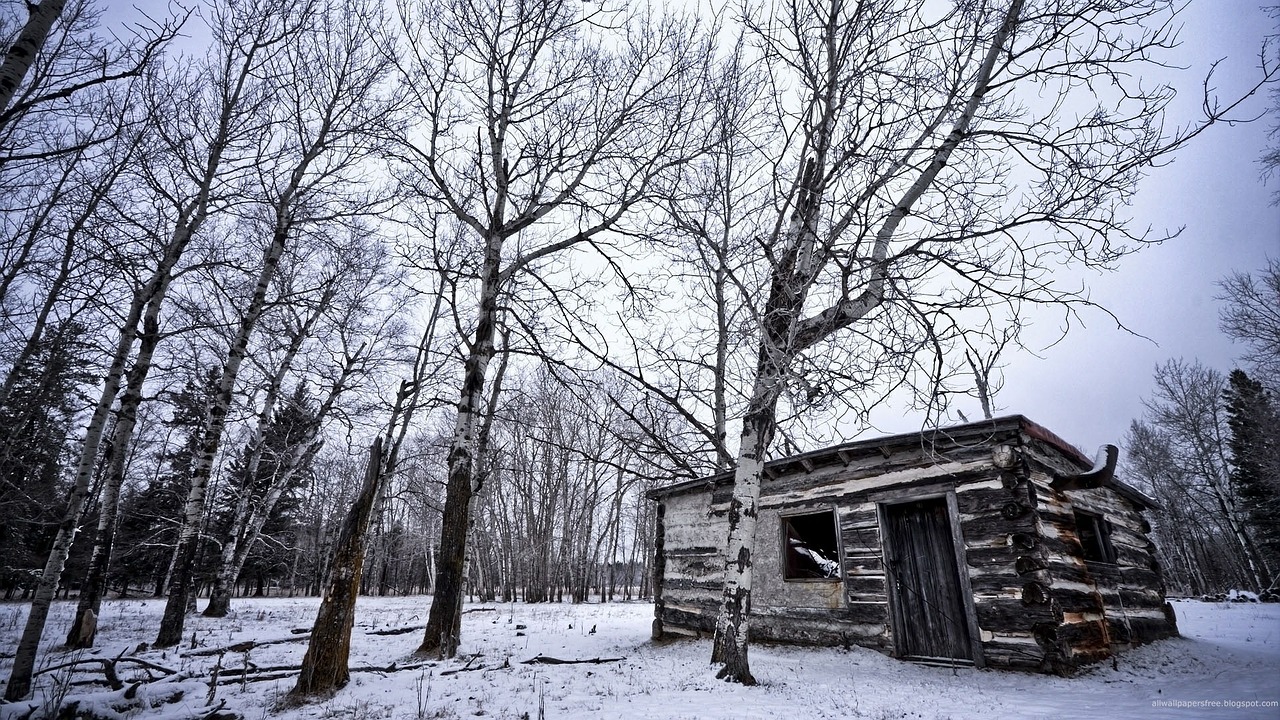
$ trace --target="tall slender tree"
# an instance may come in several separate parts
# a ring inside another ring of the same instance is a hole
[[[247,9],[247,16],[229,18],[231,26],[247,23],[263,35],[251,47],[270,44],[279,49],[263,58],[258,105],[266,135],[258,156],[256,201],[261,211],[260,221],[246,228],[268,238],[227,348],[215,397],[209,407],[205,439],[194,465],[179,544],[175,574],[156,642],[160,647],[176,644],[181,638],[187,606],[192,597],[194,566],[199,544],[199,526],[205,514],[208,486],[225,429],[237,380],[286,248],[330,220],[370,213],[378,203],[361,181],[361,163],[377,151],[371,140],[394,104],[381,94],[387,63],[367,37],[378,32],[376,12],[362,11],[353,3],[327,5],[273,1]]]
[[[411,91],[423,126],[401,141],[404,183],[448,216],[433,237],[463,264],[448,270],[469,282],[475,310],[459,320],[465,336],[462,352],[463,372],[454,426],[434,596],[420,651],[455,654],[472,504],[483,478],[476,470],[476,448],[486,401],[486,380],[502,308],[513,309],[519,283],[547,283],[548,265],[580,248],[601,250],[609,232],[654,198],[701,140],[689,132],[700,106],[696,74],[707,48],[688,24],[564,0],[536,0],[532,2],[411,0],[400,4],[404,43],[392,51],[401,64],[401,79]]]
[[[1264,569],[1263,582],[1270,580],[1262,590],[1275,593],[1280,571],[1280,418],[1270,394],[1259,381],[1255,380],[1242,370],[1235,369],[1229,375],[1223,399],[1229,435],[1227,442],[1230,461],[1230,480],[1258,548],[1259,562]]]

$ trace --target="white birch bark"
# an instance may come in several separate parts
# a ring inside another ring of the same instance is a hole
[[[45,0],[39,3],[27,3],[28,18],[17,38],[5,53],[4,59],[0,66],[0,113],[7,109],[42,48],[54,24],[61,15],[66,4],[66,0]]]
[[[734,488],[730,502],[724,585],[711,662],[723,664],[717,676],[745,684],[755,684],[748,662],[749,611],[751,606],[753,558],[761,482],[769,444],[773,439],[776,405],[790,365],[799,353],[866,316],[883,302],[889,247],[902,221],[909,215],[914,204],[931,187],[967,131],[982,104],[996,61],[1016,26],[1024,0],[1012,0],[974,78],[970,92],[947,138],[932,152],[930,161],[903,193],[877,231],[871,255],[872,270],[864,290],[854,298],[845,298],[809,319],[801,319],[807,294],[826,261],[816,235],[819,204],[823,196],[828,152],[837,120],[837,104],[832,100],[838,75],[835,68],[827,67],[825,88],[813,98],[814,106],[823,110],[809,137],[814,156],[802,165],[794,193],[794,210],[771,269],[770,293],[760,320],[760,348],[751,400],[744,418]],[[832,12],[825,28],[825,47],[834,48],[838,12]]]
[[[364,151],[365,145],[360,139],[382,67],[362,57],[358,40],[350,35],[337,34],[334,47],[320,45],[314,56],[303,52],[293,59],[295,72],[316,71],[322,76],[314,79],[326,94],[303,100],[289,121],[295,125],[287,130],[297,134],[298,144],[289,150],[297,155],[282,188],[264,187],[273,215],[272,237],[264,253],[254,288],[244,309],[236,335],[228,349],[216,390],[209,406],[203,443],[194,461],[179,545],[182,549],[156,644],[169,647],[180,640],[185,617],[183,610],[189,599],[200,522],[205,513],[207,493],[215,456],[220,446],[236,378],[248,351],[248,343],[266,306],[266,297],[282,255],[304,213],[315,213],[307,201],[318,197],[310,191],[323,192],[323,185]],[[286,42],[312,50],[321,41],[303,36],[301,26],[308,22],[322,22],[333,18],[313,16],[308,8],[300,17],[287,17],[288,30],[273,36],[273,44]],[[313,167],[322,156],[333,157],[333,164],[319,168],[312,177]],[[330,64],[321,68],[301,67],[309,63]],[[330,150],[346,154],[331,156]]]
[[[282,464],[263,497],[256,501],[248,487],[241,488],[230,527],[224,537],[214,571],[209,603],[204,614],[213,617],[224,617],[229,609],[230,592],[248,554],[248,548],[241,554],[240,549],[247,544],[250,549],[256,540],[261,527],[293,476],[295,467],[289,464]],[[249,454],[244,463],[243,473],[248,483],[257,476],[264,450],[264,438],[272,420],[281,389],[297,355],[306,339],[310,337],[316,323],[331,301],[335,287],[331,284],[321,296],[317,305],[303,323],[292,334],[284,355],[268,383],[254,429],[247,444]],[[309,440],[299,444],[306,446],[310,444]]]
[[[294,187],[284,193],[276,211],[276,223],[271,242],[265,250],[254,288],[226,357],[205,417],[203,438],[192,464],[191,481],[184,507],[183,523],[178,542],[179,552],[164,614],[155,645],[161,647],[176,645],[181,639],[192,581],[191,575],[198,545],[198,535],[206,510],[206,493],[230,408],[234,387],[241,366],[247,354],[249,341],[266,306],[266,296],[293,226],[289,203]]]
[[[112,360],[105,374],[102,391],[87,425],[75,471],[71,495],[34,598],[6,691],[6,700],[19,700],[29,694],[35,656],[48,614],[90,490],[93,472],[110,410],[116,399],[144,311],[150,316],[158,314],[173,277],[173,272],[195,233],[207,218],[214,181],[218,174],[230,131],[232,104],[224,105],[218,126],[219,130],[209,148],[209,155],[193,197],[180,211],[156,267],[145,284],[135,292],[121,329]]]

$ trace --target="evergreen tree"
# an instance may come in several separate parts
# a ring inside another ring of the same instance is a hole
[[[35,585],[59,521],[66,493],[63,470],[72,420],[83,401],[79,390],[92,381],[84,326],[74,321],[59,323],[42,338],[28,363],[12,368],[12,389],[5,404],[0,407],[0,588],[7,599],[20,591],[25,595]]]
[[[164,423],[170,430],[173,442],[163,453],[160,463],[166,469],[149,480],[143,487],[127,490],[122,496],[116,546],[109,576],[111,584],[124,589],[148,586],[157,597],[164,591],[180,524],[193,459],[203,433],[204,409],[215,378],[211,373],[201,379],[188,381],[181,390],[166,395],[173,415]]]
[[[1237,368],[1231,372],[1224,398],[1230,433],[1228,448],[1230,456],[1232,485],[1246,514],[1254,538],[1272,581],[1270,591],[1276,593],[1276,577],[1280,569],[1280,417],[1265,386]]]
[[[311,441],[313,427],[319,422],[315,403],[304,386],[299,384],[290,397],[281,400],[262,436],[260,448],[248,443],[232,462],[229,473],[231,480],[216,505],[216,537],[227,538],[233,535],[237,545],[253,543],[240,552],[248,553],[238,574],[245,578],[253,578],[261,591],[269,580],[281,578],[289,572],[296,545],[298,491],[309,479],[309,456],[303,456],[301,467],[293,467],[294,449]],[[255,528],[246,513],[267,512],[260,529]],[[272,487],[287,475],[288,480],[282,493],[272,502]]]

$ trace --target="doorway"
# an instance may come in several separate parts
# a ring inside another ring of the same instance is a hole
[[[885,557],[890,583],[890,600],[893,636],[897,655],[908,659],[974,661],[967,609],[957,565],[957,555],[946,497],[940,497],[882,506]]]

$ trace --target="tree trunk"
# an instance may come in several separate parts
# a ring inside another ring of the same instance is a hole
[[[253,508],[251,493],[245,489],[238,500],[231,527],[223,538],[217,565],[214,569],[209,602],[204,613],[206,617],[226,617],[230,607],[230,591],[263,525],[291,480],[297,466],[287,462],[277,474],[257,508]],[[250,480],[256,477],[264,449],[264,439],[271,421],[280,390],[298,352],[332,297],[332,290],[326,290],[318,307],[292,336],[285,354],[272,376],[263,400],[253,435],[249,443],[250,455],[245,464],[244,476]],[[309,441],[300,444],[305,447],[311,445]]]
[[[329,580],[312,631],[311,639],[303,659],[298,680],[290,694],[296,697],[335,692],[349,681],[348,659],[357,598],[361,583],[367,528],[385,474],[383,470],[382,438],[378,437],[371,446],[364,481],[360,494],[346,517],[338,539]]]
[[[755,383],[751,405],[743,421],[738,462],[735,470],[734,487],[728,513],[729,528],[726,552],[725,579],[714,639],[712,662],[723,664],[716,677],[752,686],[757,682],[749,670],[748,653],[748,616],[751,604],[755,542],[760,484],[764,468],[765,455],[774,434],[776,406],[781,378],[779,374],[762,368]]]
[[[495,234],[488,238],[475,341],[469,347],[453,440],[448,458],[448,474],[434,593],[423,641],[418,649],[419,654],[437,652],[446,657],[454,657],[460,640],[455,630],[460,624],[467,538],[473,497],[477,489],[474,454],[483,412],[485,373],[495,351],[494,340],[497,320],[502,237]]]
[[[86,428],[69,500],[34,597],[22,638],[19,643],[5,696],[8,701],[22,700],[30,691],[31,679],[40,638],[80,521],[84,506],[91,491],[93,473],[110,410],[116,398],[144,309],[158,308],[162,303],[172,277],[172,271],[185,249],[192,235],[193,226],[183,221],[198,223],[204,219],[203,207],[197,206],[180,218],[160,263],[146,284],[136,291],[121,329],[114,355],[104,380],[101,394]]]
[[[287,215],[290,195],[286,194],[277,207],[276,223],[271,243],[264,252],[262,265],[249,303],[241,320],[237,334],[228,351],[214,396],[207,410],[204,436],[193,464],[191,481],[184,513],[184,521],[178,544],[179,553],[162,622],[154,646],[169,647],[181,641],[189,601],[195,599],[191,594],[196,554],[200,544],[199,529],[206,510],[206,495],[215,457],[220,445],[238,373],[247,353],[249,340],[266,306],[266,296],[291,230],[292,222]]]
[[[120,492],[126,471],[130,446],[137,422],[137,413],[143,398],[143,389],[151,368],[154,352],[160,340],[159,317],[165,294],[162,290],[147,303],[139,346],[117,413],[110,445],[104,457],[109,462],[99,504],[99,523],[94,548],[87,573],[82,585],[77,611],[67,637],[67,646],[80,649],[92,647],[97,632],[88,630],[85,623],[90,611],[95,618],[101,615],[101,599],[105,592],[116,527]]]
[[[44,44],[53,25],[62,13],[67,0],[47,0],[37,4],[27,2],[28,19],[18,37],[9,48],[0,67],[0,117],[9,106]],[[4,123],[0,121],[0,129]]]
[[[827,159],[837,120],[831,98],[835,93],[835,72],[811,99],[819,111],[807,139],[812,142],[812,157],[802,163],[793,191],[794,207],[771,270],[769,293],[760,322],[760,345],[751,399],[743,420],[738,463],[728,516],[729,522],[724,587],[713,647],[712,663],[722,663],[718,678],[754,685],[747,658],[753,555],[761,478],[767,451],[775,430],[776,405],[791,362],[805,349],[862,319],[883,302],[888,244],[921,195],[930,188],[967,132],[987,92],[993,68],[1017,24],[1024,0],[1012,0],[975,76],[973,87],[949,134],[932,153],[931,161],[902,193],[877,230],[871,256],[873,263],[865,289],[855,297],[845,297],[809,319],[801,316],[810,287],[827,261],[816,237],[819,205],[825,190]],[[833,44],[837,29],[833,13],[823,29],[827,45]]]

